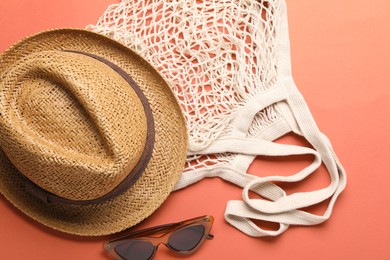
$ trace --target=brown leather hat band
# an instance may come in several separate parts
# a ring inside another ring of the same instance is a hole
[[[133,89],[142,103],[146,117],[147,123],[147,133],[145,145],[143,152],[137,164],[122,182],[118,184],[115,188],[108,193],[98,198],[90,200],[72,200],[58,196],[45,190],[37,185],[27,178],[25,178],[25,187],[28,192],[34,196],[45,202],[50,203],[75,204],[82,205],[101,203],[118,196],[130,188],[137,181],[144,171],[148,164],[151,158],[155,141],[155,129],[154,120],[150,105],[147,99],[135,81],[122,69],[113,63],[97,55],[78,51],[66,50],[64,51],[76,53],[91,57],[109,66],[126,80]]]

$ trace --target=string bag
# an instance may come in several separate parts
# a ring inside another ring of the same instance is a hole
[[[178,99],[185,114],[189,139],[186,166],[175,189],[181,189],[208,177],[219,177],[243,188],[242,199],[228,201],[225,213],[225,220],[246,234],[255,237],[280,235],[291,225],[314,225],[322,223],[330,217],[334,204],[346,185],[346,174],[334,152],[329,140],[318,128],[304,99],[294,83],[291,70],[290,51],[286,2],[282,0],[259,1],[255,0],[174,0],[170,1],[152,0],[123,0],[117,4],[110,5],[95,25],[89,25],[88,29],[108,36],[126,45],[153,64],[169,84]],[[313,160],[310,165],[289,176],[278,175],[261,177],[246,172],[256,156],[279,156],[286,157],[293,155],[312,156]],[[323,164],[330,177],[330,185],[320,189],[289,194],[275,183],[291,183],[300,182],[316,171]],[[277,143],[273,141],[289,133],[293,133],[302,137],[310,143],[310,147]],[[302,209],[326,201],[328,207],[323,214],[310,213]],[[279,223],[278,230],[264,229],[255,224],[257,220]],[[251,193],[260,195],[254,198]]]

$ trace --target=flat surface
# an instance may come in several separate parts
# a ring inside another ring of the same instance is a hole
[[[348,174],[348,185],[335,207],[332,217],[324,224],[313,227],[293,227],[281,236],[276,238],[257,239],[246,236],[225,222],[223,214],[227,200],[240,198],[240,189],[219,179],[204,180],[181,191],[173,193],[160,209],[136,228],[178,221],[204,214],[214,215],[215,223],[212,230],[216,238],[207,242],[193,255],[179,258],[192,259],[390,259],[389,234],[390,218],[390,164],[388,159],[390,123],[390,92],[389,83],[390,53],[389,45],[390,35],[389,19],[390,3],[386,0],[378,0],[371,3],[362,0],[326,1],[288,0],[289,23],[294,77],[310,108],[319,127],[330,139],[337,154]],[[64,235],[50,230],[24,216],[0,195],[0,259],[109,259],[101,249],[101,243],[112,237],[96,238],[80,238]],[[110,3],[114,3],[119,0],[50,1],[46,0],[2,0],[0,4],[0,52],[24,37],[42,30],[63,27],[75,27],[84,28],[87,24],[94,23]],[[250,171],[273,169],[284,162],[272,161],[267,163],[257,162]],[[169,259],[175,257],[166,248],[160,247],[155,259]],[[319,177],[308,181],[318,184],[326,185],[326,178]],[[320,211],[324,208],[319,207],[312,210]]]

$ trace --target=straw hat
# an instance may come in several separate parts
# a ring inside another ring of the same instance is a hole
[[[154,212],[172,191],[184,166],[187,147],[187,131],[180,106],[167,84],[153,67],[126,47],[106,37],[85,30],[59,29],[40,33],[22,40],[3,53],[0,58],[0,192],[13,204],[27,215],[49,227],[72,234],[93,236],[114,233],[135,225]]]

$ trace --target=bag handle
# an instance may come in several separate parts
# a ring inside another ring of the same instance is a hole
[[[254,187],[260,187],[265,184],[258,178],[253,179],[244,189],[243,194],[244,200],[233,200],[228,202],[225,212],[225,217],[226,221],[248,235],[256,237],[265,236],[275,236],[280,234],[287,230],[290,225],[314,225],[322,223],[330,217],[335,203],[339,195],[344,188],[346,183],[345,173],[344,170],[336,157],[332,157],[337,166],[337,172],[340,177],[333,179],[332,184],[327,188],[331,198],[327,208],[323,215],[316,215],[298,209],[302,203],[313,203],[306,200],[312,196],[299,198],[301,201],[297,204],[293,204],[295,197],[289,201],[285,199],[287,197],[284,191],[280,190],[279,193],[273,193],[274,197],[268,196],[267,198],[273,201],[284,201],[284,203],[278,203],[276,208],[268,211],[275,212],[277,213],[267,213],[267,206],[271,207],[276,204],[269,203],[271,204],[265,206],[260,203],[251,201],[246,194],[250,190],[254,191]],[[252,219],[268,221],[279,223],[280,225],[279,229],[274,231],[265,230],[255,225]],[[331,186],[335,187],[334,192],[329,188]]]
[[[240,165],[239,170],[229,166],[220,166],[209,169],[202,169],[184,173],[176,189],[184,187],[205,177],[213,177],[217,176],[243,187],[243,201],[229,201],[225,213],[225,217],[228,222],[249,235],[256,236],[275,236],[285,231],[290,224],[311,225],[320,223],[329,218],[335,201],[345,186],[345,173],[333,151],[329,141],[318,129],[308,110],[303,109],[304,113],[296,114],[299,130],[296,134],[301,134],[312,144],[315,149],[292,145],[274,143],[267,140],[248,138],[242,135],[226,137],[215,140],[210,146],[203,150],[201,154],[212,154],[229,152],[238,154],[235,161],[235,165]],[[309,155],[314,156],[313,163],[292,176],[279,176],[259,177],[246,173],[250,164],[257,155],[272,156]],[[288,195],[279,187],[270,182],[274,181],[295,182],[302,180],[319,168],[322,162],[326,165],[332,183],[327,187],[317,191],[305,192]],[[319,216],[299,210],[301,208],[313,205],[332,197],[324,216]],[[276,231],[263,230],[255,225],[251,219],[258,219],[280,223],[280,228]],[[255,192],[271,201],[249,198],[249,191]],[[240,130],[236,128],[233,132],[237,134],[241,131],[246,131],[244,126]],[[305,104],[302,97],[302,104]],[[241,127],[243,121],[241,117]],[[301,122],[306,122],[303,126]]]

